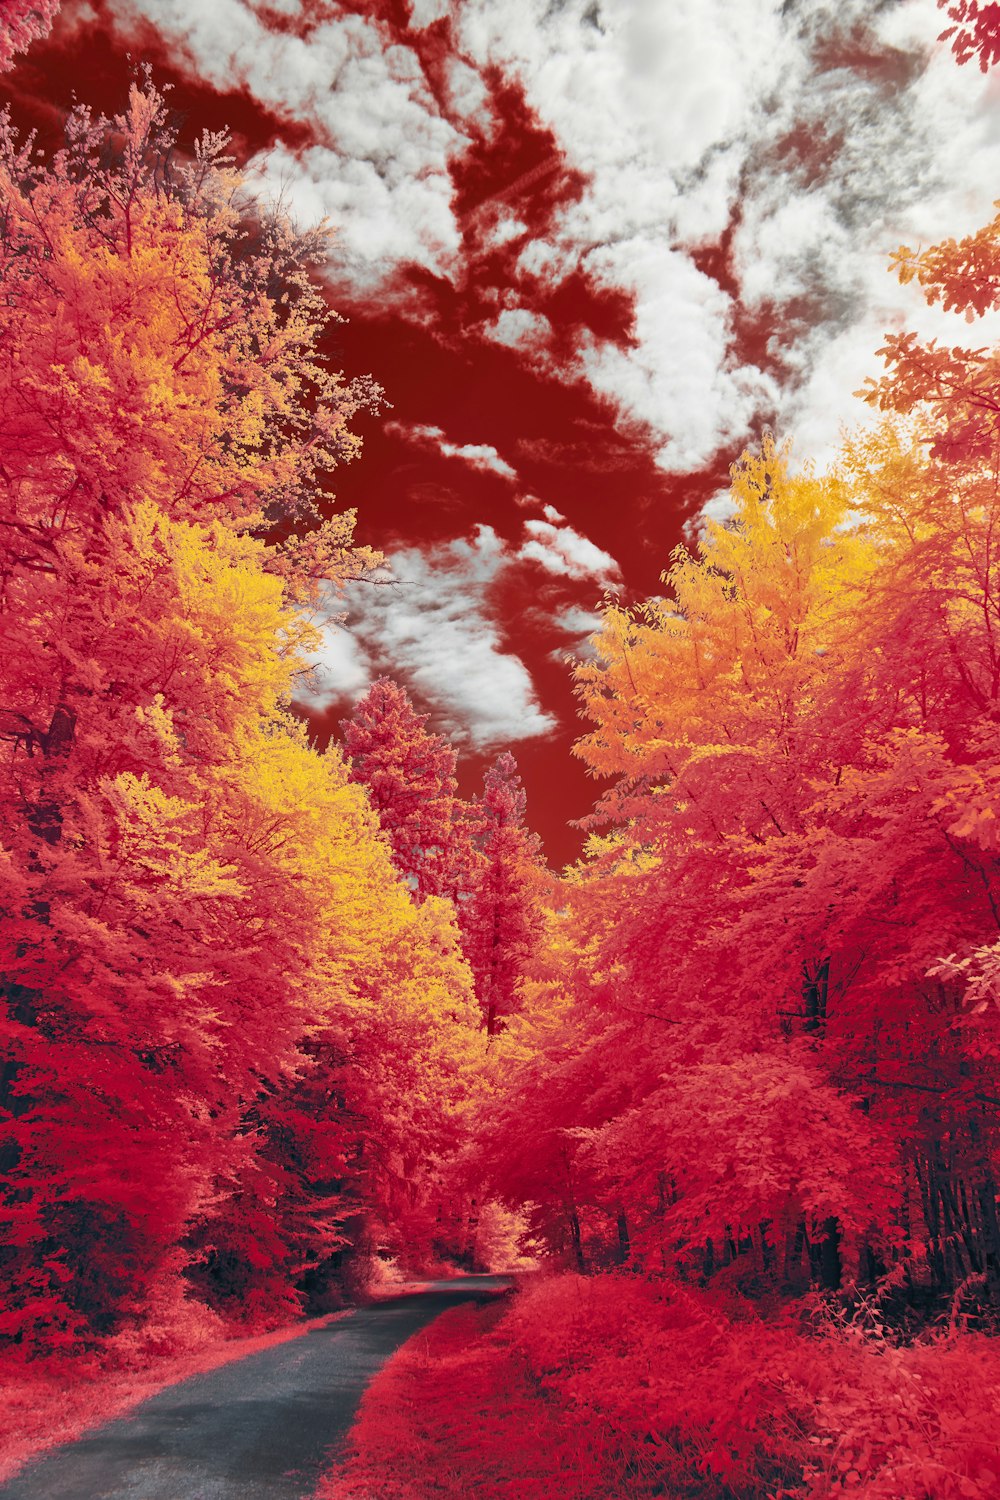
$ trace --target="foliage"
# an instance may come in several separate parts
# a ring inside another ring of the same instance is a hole
[[[387,677],[377,680],[356,705],[352,717],[343,723],[343,750],[350,763],[350,778],[366,788],[369,799],[390,842],[395,867],[417,895],[457,895],[463,876],[461,808],[456,792],[456,753],[444,738],[424,729],[427,716],[417,714],[403,689]]]
[[[952,50],[960,64],[966,63],[974,56],[978,57],[980,69],[985,73],[1000,56],[1000,6],[991,0],[937,0],[938,7],[944,9],[953,24],[940,34],[939,40],[951,40]]]
[[[526,799],[513,755],[505,751],[486,772],[483,793],[474,805],[473,845],[479,857],[472,867],[469,897],[460,912],[465,945],[487,1034],[491,1037],[503,1029],[506,1019],[518,1009],[520,981],[533,953],[540,924],[539,903],[546,879],[539,841],[524,825]]]
[[[699,1500],[805,1500],[855,1495],[881,1500],[987,1500],[996,1492],[1000,1451],[990,1413],[1000,1379],[1000,1357],[990,1338],[929,1339],[911,1348],[897,1346],[878,1331],[839,1326],[827,1317],[759,1319],[745,1304],[735,1322],[713,1303],[680,1288],[654,1287],[636,1277],[562,1277],[530,1286],[505,1315],[457,1310],[438,1320],[427,1337],[406,1346],[376,1379],[364,1400],[346,1466],[321,1487],[322,1500],[356,1500],[375,1493],[396,1500],[413,1495],[572,1496],[577,1500],[640,1500],[662,1494]]]
[[[62,0],[0,0],[0,72],[8,71],[14,64],[17,54],[26,51],[34,41],[43,39],[49,33]]]
[[[456,753],[390,678],[377,681],[345,722],[343,745],[319,754],[288,707],[316,635],[305,611],[379,560],[352,542],[354,516],[317,499],[335,466],[358,451],[351,421],[379,392],[331,372],[321,350],[332,316],[311,276],[325,243],[246,197],[217,137],[180,164],[162,100],[146,81],[113,121],[76,109],[52,161],[0,127],[0,747],[0,1172],[0,1341],[20,1359],[183,1345],[194,1321],[261,1328],[356,1297],[376,1256],[427,1269],[537,1255],[573,1273],[539,1285],[473,1347],[471,1314],[440,1325],[434,1368],[412,1349],[368,1404],[343,1492],[491,1494],[799,1499],[855,1493],[946,1500],[997,1493],[1000,1458],[988,1417],[1000,1378],[989,1334],[1000,1320],[1000,570],[1000,352],[889,335],[867,397],[880,416],[819,476],[767,434],[732,467],[732,516],[671,556],[660,594],[631,609],[611,602],[575,683],[587,728],[575,752],[605,784],[583,858],[558,881],[546,870],[513,755],[500,754],[471,802],[457,796]],[[970,322],[998,305],[1000,217],[974,235],[893,258],[898,276]],[[997,6],[949,5],[958,59],[994,57]],[[423,1378],[422,1412],[408,1412],[406,1468],[387,1414]]]
[[[185,1286],[245,1325],[268,1323],[299,1310],[310,1276],[329,1281],[385,1196],[402,1140],[411,1177],[450,1140],[478,1030],[450,913],[415,909],[397,880],[373,814],[335,751],[318,755],[286,707],[315,633],[298,609],[318,564],[334,584],[365,572],[370,557],[349,548],[351,517],[336,517],[291,546],[272,546],[250,534],[281,516],[307,518],[318,475],[357,448],[348,420],[369,391],[328,372],[317,348],[327,317],[307,271],[321,241],[297,238],[276,214],[250,224],[218,141],[204,142],[192,167],[177,167],[160,97],[136,85],[126,114],[110,122],[72,114],[65,147],[48,166],[5,128],[0,169],[5,210],[0,267],[7,288],[0,367],[4,461],[0,477],[0,810],[4,1066],[1,1097],[5,1300],[0,1335],[22,1350],[69,1348],[113,1334]]]

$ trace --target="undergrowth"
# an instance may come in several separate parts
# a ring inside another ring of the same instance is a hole
[[[829,1500],[850,1495],[880,1500],[994,1500],[1000,1492],[1000,1445],[995,1416],[1000,1394],[1000,1347],[986,1335],[942,1333],[909,1345],[894,1342],[885,1332],[836,1320],[812,1302],[761,1319],[747,1304],[723,1307],[688,1289],[651,1284],[638,1278],[561,1276],[529,1285],[512,1307],[456,1308],[402,1348],[373,1383],[363,1403],[344,1464],[318,1491],[319,1500],[466,1500],[654,1500]]]

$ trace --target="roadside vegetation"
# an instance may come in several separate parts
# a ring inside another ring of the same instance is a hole
[[[71,1390],[63,1433],[136,1391],[363,1300],[391,1260],[402,1277],[539,1264],[511,1308],[454,1312],[400,1353],[373,1387],[330,1500],[433,1495],[780,1500],[862,1494],[881,1500],[986,1500],[1000,1491],[1000,1209],[1000,350],[886,335],[883,376],[864,392],[874,415],[825,474],[799,467],[769,432],[732,466],[731,514],[665,560],[662,593],[633,605],[611,601],[575,678],[584,733],[575,750],[603,786],[581,860],[558,876],[546,867],[513,756],[501,753],[472,798],[458,795],[457,754],[390,676],[374,682],[328,748],[313,745],[291,707],[330,597],[371,580],[381,561],[330,495],[334,470],[358,455],[355,417],[383,400],[373,380],[335,374],[326,355],[331,317],[319,279],[325,240],[248,197],[216,136],[181,160],[163,99],[143,76],[114,120],[73,111],[62,150],[46,157],[7,120],[0,133],[0,967],[4,1059],[0,1075],[0,1349],[8,1410],[51,1412],[60,1384]],[[894,269],[963,325],[1000,306],[1000,217],[972,236],[895,254]],[[995,38],[977,7],[954,6],[956,51],[990,59]]]

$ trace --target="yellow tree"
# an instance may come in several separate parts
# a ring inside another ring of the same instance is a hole
[[[350,547],[351,515],[312,526],[313,489],[322,473],[357,449],[348,421],[371,384],[348,386],[327,370],[317,347],[329,317],[307,271],[322,242],[244,204],[216,140],[204,143],[190,168],[174,167],[162,102],[150,88],[133,88],[126,114],[108,122],[73,113],[65,149],[46,165],[5,126],[0,144],[0,268],[6,289],[0,345],[0,837],[0,968],[6,1061],[0,1081],[4,1306],[0,1334],[24,1347],[92,1339],[177,1291],[180,1271],[225,1310],[253,1319],[287,1311],[302,1271],[322,1259],[347,1209],[330,1185],[324,1226],[303,1231],[321,1162],[406,1127],[407,1054],[434,1031],[444,998],[456,1013],[469,1005],[468,978],[439,921],[414,916],[369,807],[336,756],[318,757],[288,712],[294,678],[316,636],[296,607],[319,574],[336,583],[364,572],[371,557]],[[295,1163],[266,1119],[267,1105],[307,1077],[321,1088],[320,1035],[348,1078],[315,1157]],[[450,1138],[430,1117],[451,1111],[450,1053],[427,1086],[422,1142]],[[408,1021],[386,1031],[397,1052],[380,1089],[372,1010],[399,1004]],[[303,535],[279,548],[251,533],[282,518]],[[359,1192],[378,1198],[374,1171]]]
[[[858,1172],[870,1142],[858,1116],[854,1151],[846,1151],[841,1127],[808,1144],[823,1193],[790,1166],[768,1178],[772,1211],[763,1213],[753,1153],[741,1162],[733,1147],[733,1121],[752,1118],[761,1140],[778,1141],[787,1127],[786,1112],[832,1120],[843,1114],[828,1066],[815,1050],[831,998],[850,984],[850,968],[831,968],[832,950],[813,934],[789,928],[761,955],[741,931],[756,911],[755,879],[763,861],[807,832],[818,791],[840,778],[873,705],[852,645],[853,626],[868,594],[875,553],[849,521],[854,494],[842,479],[790,475],[786,458],[767,438],[759,456],[745,456],[733,473],[734,514],[727,524],[709,524],[696,556],[679,551],[666,578],[668,597],[647,602],[637,613],[608,609],[594,662],[578,668],[579,692],[594,727],[576,748],[594,773],[619,777],[593,820],[612,818],[617,830],[603,847],[595,846],[588,881],[608,914],[596,952],[614,1004],[636,1013],[637,1073],[646,1076],[651,1047],[662,1079],[615,1124],[608,1122],[590,1148],[627,1197],[645,1194],[645,1214],[664,1213],[656,1173],[638,1166],[630,1177],[624,1140],[649,1143],[634,1161],[647,1164],[657,1153],[679,1196],[669,1212],[690,1241],[706,1236],[735,1245],[746,1234],[760,1262],[777,1265],[781,1233],[802,1225],[817,1245],[816,1271],[832,1284],[838,1277],[836,1222],[860,1230],[874,1189]],[[700,1176],[680,1172],[684,1138],[698,1128],[718,1129],[730,1149],[725,1170],[708,1153],[691,1159]],[[798,1091],[794,1105],[774,1091],[782,1075]]]

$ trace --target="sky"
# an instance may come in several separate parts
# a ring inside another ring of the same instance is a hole
[[[570,661],[586,651],[603,598],[633,602],[658,591],[673,548],[694,542],[706,516],[725,517],[728,468],[767,426],[792,443],[796,462],[831,463],[843,432],[871,418],[853,392],[878,371],[882,334],[903,328],[957,341],[949,321],[886,271],[892,250],[968,233],[991,217],[1000,174],[1000,83],[955,60],[936,38],[947,21],[932,0],[363,0],[67,0],[47,43],[36,44],[0,89],[18,123],[51,138],[73,97],[109,112],[121,108],[133,63],[147,60],[183,120],[182,143],[224,126],[253,186],[281,200],[302,228],[327,217],[336,230],[325,279],[338,314],[329,354],[348,376],[373,374],[390,404],[380,417],[361,417],[364,453],[335,477],[336,505],[358,507],[357,539],[386,553],[391,582],[327,601],[323,649],[299,708],[323,743],[377,675],[393,675],[460,751],[463,791],[476,791],[485,765],[503,749],[514,752],[529,794],[529,815],[556,866],[575,857],[583,836],[568,825],[587,814],[600,790],[568,752],[579,734]]]

